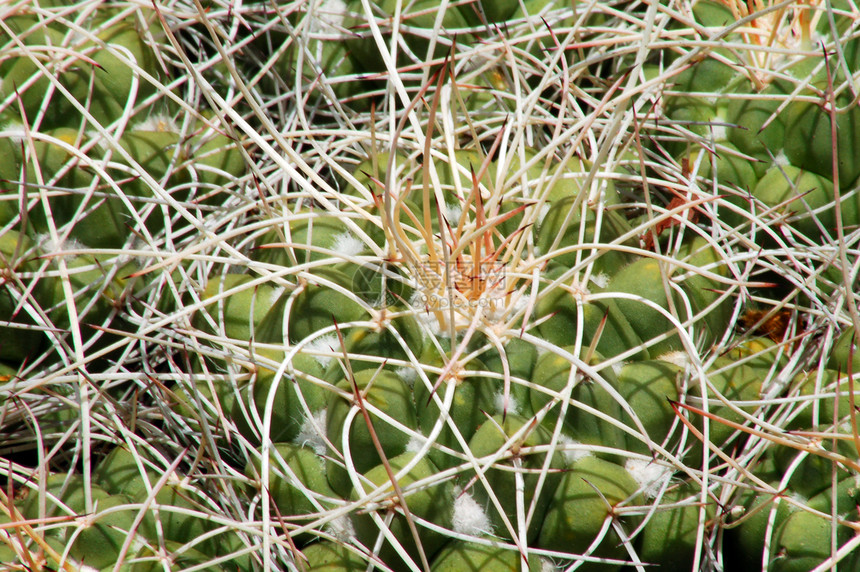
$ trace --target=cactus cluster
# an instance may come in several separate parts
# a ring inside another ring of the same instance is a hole
[[[198,211],[221,201],[223,185],[245,173],[245,162],[235,140],[215,130],[203,114],[183,119],[164,87],[165,66],[143,32],[158,19],[155,11],[101,5],[84,15],[72,14],[58,19],[23,7],[13,8],[4,19],[2,77],[0,176],[6,186],[0,204],[0,224],[4,228],[2,254],[9,275],[4,285],[0,358],[10,363],[21,363],[50,352],[52,362],[61,361],[49,346],[71,348],[78,343],[93,353],[118,340],[104,329],[134,330],[125,318],[126,308],[153,290],[153,281],[137,276],[166,240],[178,243],[199,230],[181,215],[180,209]],[[77,330],[81,342],[72,339],[71,329]]]
[[[834,5],[832,12],[791,8],[788,17],[777,12],[756,17],[747,7],[731,7],[710,1],[694,4],[692,15],[707,37],[717,29],[726,40],[745,40],[748,49],[740,53],[728,47],[712,50],[708,59],[698,62],[692,57],[681,66],[673,66],[669,57],[665,65],[682,70],[673,79],[666,102],[666,115],[669,120],[698,136],[691,142],[666,141],[666,149],[683,149],[675,158],[688,160],[690,172],[731,188],[726,222],[741,224],[751,211],[790,227],[795,241],[803,237],[817,242],[820,235],[833,238],[838,214],[844,227],[856,226],[860,199],[854,189],[860,171],[855,163],[857,109],[851,102],[856,72],[860,66],[857,39],[841,35],[853,22],[848,6]],[[733,25],[729,35],[721,31],[741,17],[748,19],[747,25]],[[779,47],[790,52],[778,54],[767,51],[765,47]],[[709,98],[695,97],[694,93],[714,94]]]
[[[0,562],[15,569],[162,570],[645,570],[804,570],[859,567],[860,472],[854,384],[857,311],[858,182],[855,87],[859,64],[852,4],[804,2],[763,5],[710,0],[677,3],[448,0],[307,0],[275,3],[172,0],[145,5],[107,0],[18,2],[0,8],[0,471]]]

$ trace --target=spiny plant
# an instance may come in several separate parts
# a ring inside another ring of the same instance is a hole
[[[82,4],[13,2],[2,7],[2,194],[0,326],[2,466],[0,561],[25,569],[167,570],[376,569],[404,570],[529,569],[812,570],[855,566],[858,455],[855,398],[857,172],[853,173],[854,7],[846,5],[598,2],[575,6],[553,1],[300,1],[275,4],[173,1],[146,6],[94,0]]]

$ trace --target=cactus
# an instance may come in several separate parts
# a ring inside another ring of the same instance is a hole
[[[525,1],[359,0],[278,3],[169,0],[155,7],[91,0],[76,3],[15,0],[3,8],[0,57],[0,451],[0,558],[16,558],[32,569],[424,570],[549,568],[715,570],[721,566],[772,571],[854,566],[858,459],[854,401],[858,190],[855,80],[860,66],[850,3],[798,3],[775,7],[703,0],[667,5]]]

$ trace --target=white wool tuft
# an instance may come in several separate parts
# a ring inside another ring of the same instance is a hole
[[[397,367],[394,371],[397,376],[408,385],[412,388],[416,382],[419,378],[417,371],[411,367]]]
[[[313,15],[310,28],[311,32],[333,33],[337,32],[339,28],[343,26],[344,21],[347,10],[347,4],[342,0],[323,0],[318,6]]]
[[[457,533],[478,536],[492,533],[492,527],[486,512],[473,498],[468,492],[460,493],[455,497],[452,516],[453,530]]]
[[[564,435],[559,436],[559,443],[561,446],[563,457],[568,464],[572,464],[582,458],[593,455],[592,452],[577,445],[582,445],[582,443]]]
[[[410,438],[406,445],[405,452],[418,453],[421,449],[426,444],[427,440],[423,435],[413,434]]]
[[[82,250],[87,248],[85,245],[74,238],[70,237],[65,240],[58,243],[53,240],[48,233],[36,235],[36,241],[45,253],[55,253],[78,250]],[[73,257],[67,256],[65,260],[69,260]]]
[[[648,499],[652,499],[656,497],[663,486],[671,479],[672,473],[672,469],[649,460],[635,459],[628,459],[625,464],[625,468],[634,479],[638,483],[643,495]]]
[[[355,531],[351,520],[348,516],[344,515],[335,518],[327,523],[326,527],[326,531],[330,534],[337,540],[343,542],[347,542],[355,536]]]
[[[774,166],[783,167],[790,165],[790,163],[782,148],[780,150],[775,156],[773,162]]]
[[[711,126],[711,130],[713,137],[715,141],[723,141],[727,140],[728,136],[728,131],[726,125],[720,123],[716,123]]]
[[[327,411],[324,409],[313,413],[312,418],[306,418],[303,423],[298,434],[294,440],[297,445],[312,448],[317,455],[324,455],[327,449],[326,440],[326,419]]]
[[[601,288],[607,287],[610,281],[610,277],[604,273],[595,274],[590,276],[590,281],[596,285]]]
[[[332,246],[332,250],[347,257],[356,256],[360,254],[364,251],[365,247],[364,243],[358,238],[348,231],[337,235],[334,239]]]
[[[521,405],[512,395],[508,395],[507,410],[505,412],[504,391],[494,394],[494,407],[497,414],[505,413],[517,415],[521,412]]]
[[[179,129],[172,117],[160,114],[154,114],[145,119],[133,127],[132,130],[138,132],[143,132],[147,131],[154,132],[167,132],[178,133]]]
[[[339,341],[335,333],[330,333],[316,338],[309,342],[305,347],[312,352],[331,352],[336,350],[339,346]],[[321,355],[313,355],[314,359],[325,369],[330,365],[334,357]]]
[[[538,220],[543,221],[546,217],[549,212],[550,208],[550,204],[546,203],[544,203],[541,207],[539,212],[539,216]]]
[[[448,222],[452,227],[456,227],[462,215],[462,206],[459,204],[446,204],[443,212],[446,217]]]
[[[269,305],[274,305],[278,301],[285,291],[285,288],[282,286],[276,286],[272,291],[268,301],[267,301]]]
[[[13,122],[11,121],[0,126],[0,131],[7,133],[3,137],[10,139],[14,144],[19,144],[25,140],[26,136],[24,125],[17,121]],[[0,80],[0,86],[2,86],[2,80]]]
[[[682,351],[672,351],[658,356],[658,359],[671,363],[678,366],[682,368],[686,368],[689,364],[689,359],[687,353]]]

